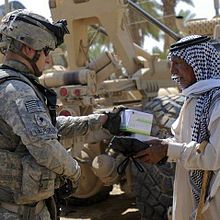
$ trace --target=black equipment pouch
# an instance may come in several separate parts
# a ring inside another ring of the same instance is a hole
[[[131,160],[140,172],[144,172],[144,168],[143,167],[133,156],[140,151],[145,149],[149,147],[149,145],[137,139],[131,137],[125,136],[114,136],[110,142],[108,147],[112,149],[117,152],[122,153],[126,158],[121,162],[117,168],[117,171],[119,175],[122,175],[125,171],[125,170],[129,163]]]
[[[0,83],[3,83],[4,81],[11,80],[18,80],[23,82],[29,85],[33,88],[36,93],[36,94],[41,100],[43,96],[43,100],[46,104],[48,108],[52,123],[55,127],[56,123],[56,109],[57,95],[55,91],[51,89],[47,88],[42,85],[35,79],[30,76],[26,75],[21,73],[23,77],[30,81],[31,83],[31,84],[27,81],[21,77],[17,76],[11,76],[5,77],[0,80]],[[13,71],[17,72],[17,70],[13,68],[3,64],[4,65],[0,66],[1,69],[9,69]],[[39,94],[40,92],[41,96]]]

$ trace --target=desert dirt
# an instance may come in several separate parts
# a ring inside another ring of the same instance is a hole
[[[140,220],[140,214],[137,208],[136,207],[135,198],[132,198],[127,195],[123,192],[122,192],[118,186],[114,186],[113,190],[110,194],[109,198],[105,200],[89,206],[79,207],[78,206],[72,207],[68,207],[62,214],[61,220]]]

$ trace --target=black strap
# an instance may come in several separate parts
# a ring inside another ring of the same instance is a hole
[[[20,72],[19,73],[24,77],[28,79],[38,91],[42,94],[44,98],[44,102],[46,102],[48,108],[52,123],[55,127],[56,123],[56,107],[57,95],[54,90],[47,88],[42,85],[35,79],[27,75],[25,75]],[[7,76],[0,79],[0,83],[2,83],[9,80],[18,80],[28,84],[28,82],[21,77],[17,76]],[[8,66],[3,64],[0,68],[1,69],[9,69],[13,71],[18,72],[17,70]]]
[[[55,200],[54,196],[53,196],[49,197],[49,198],[45,200],[45,203],[50,214],[50,216],[51,220],[58,220],[58,218],[57,213],[58,213]]]
[[[16,15],[12,14],[9,18],[9,20],[13,20],[13,19],[22,21],[29,24],[43,28],[42,26],[46,27],[47,29],[53,33],[56,37],[57,42],[56,43],[56,47],[63,43],[64,39],[64,35],[70,33],[67,27],[67,21],[64,19],[62,19],[52,24],[52,23],[42,20],[39,19],[35,17],[27,15],[19,14]],[[50,48],[53,49],[55,48]],[[40,24],[42,25],[39,25]]]
[[[145,171],[143,167],[133,156],[134,155],[129,155],[131,156],[128,156],[118,165],[117,169],[117,173],[120,175],[124,174],[127,166],[128,166],[128,165],[130,161],[131,160],[134,164],[138,170],[139,172],[143,172]]]

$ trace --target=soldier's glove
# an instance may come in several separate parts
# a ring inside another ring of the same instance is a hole
[[[121,107],[113,109],[113,112],[104,112],[108,117],[108,118],[104,125],[103,124],[103,128],[108,129],[111,134],[115,135],[119,135],[120,133],[121,116],[120,113],[126,109],[125,107]]]
[[[72,196],[73,193],[77,190],[79,183],[71,180],[69,179],[64,179],[62,186],[56,190],[58,192],[56,192],[59,199],[65,199],[71,196]]]
[[[133,157],[136,153],[149,147],[149,145],[137,139],[131,137],[125,136],[114,136],[110,142],[109,145],[109,147],[113,149],[114,151],[122,153],[126,158],[121,162],[117,168],[117,171],[119,174],[120,175],[124,173],[129,161],[132,161],[137,168],[140,172],[144,172],[144,169],[142,165]]]

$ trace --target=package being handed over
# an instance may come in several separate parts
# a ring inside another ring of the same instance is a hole
[[[148,113],[143,112],[131,109],[127,109],[121,112],[121,122],[120,129],[123,131],[129,132],[135,134],[145,135],[149,136],[151,132],[151,130],[153,119],[153,115]]]

